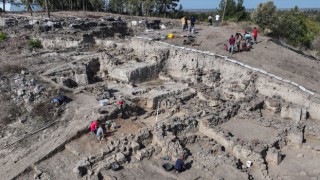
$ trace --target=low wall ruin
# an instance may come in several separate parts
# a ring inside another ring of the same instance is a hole
[[[271,97],[275,95],[281,96],[286,101],[305,107],[311,119],[320,120],[320,113],[318,110],[320,106],[320,102],[319,95],[296,83],[266,72],[266,71],[249,66],[242,63],[214,53],[200,51],[198,50],[187,48],[171,45],[163,42],[151,41],[153,39],[137,37],[136,38],[132,38],[131,43],[132,48],[138,53],[145,55],[157,52],[169,51],[169,56],[165,63],[164,68],[168,74],[177,79],[188,80],[191,82],[196,83],[196,75],[197,71],[208,71],[212,70],[219,71],[225,81],[235,81],[234,77],[239,77],[239,79],[244,79],[249,74],[256,73],[255,87],[260,94]]]

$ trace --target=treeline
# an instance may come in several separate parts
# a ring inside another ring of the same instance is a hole
[[[264,32],[275,38],[281,39],[294,46],[304,47],[316,49],[320,49],[320,42],[314,43],[315,40],[320,41],[320,12],[315,10],[305,11],[301,11],[296,7],[288,11],[282,11],[278,10],[273,1],[259,4],[256,10],[252,12],[247,12],[244,6],[244,0],[220,0],[219,6],[215,11],[209,12],[201,12],[197,13],[191,12],[184,12],[182,5],[179,4],[179,0],[110,0],[108,5],[106,8],[104,0],[49,0],[49,10],[72,10],[105,11],[123,14],[143,16],[151,16],[177,18],[181,19],[184,15],[189,17],[193,16],[199,21],[207,21],[209,15],[213,16],[218,13],[222,19],[223,16],[225,21],[231,21],[236,22],[243,21],[252,22],[256,24],[260,27],[260,31]],[[44,7],[44,0],[37,0]],[[32,0],[23,0],[25,3],[32,2]]]
[[[84,10],[85,11],[104,11],[104,0],[48,0],[48,6],[51,11],[65,10],[76,11]],[[37,0],[39,4],[43,7],[45,7],[45,0]],[[22,0],[22,2],[26,4],[31,3],[32,3],[33,0]]]
[[[279,39],[285,40],[287,43],[297,47],[318,48],[313,46],[313,42],[320,34],[320,23],[315,20],[315,19],[304,12],[301,11],[296,7],[288,11],[279,11],[273,2],[269,0],[269,2],[260,4],[253,14],[252,17],[256,24],[258,24],[263,31],[267,34],[276,38]]]
[[[160,16],[167,17],[168,15],[172,16],[172,14],[177,14],[177,13],[182,11],[182,5],[179,5],[179,0],[110,0],[109,3],[108,7],[108,11],[115,13],[127,14],[131,15],[148,16]]]
[[[104,11],[122,14],[134,15],[145,16],[161,16],[166,17],[170,14],[170,17],[175,14],[182,11],[182,5],[179,5],[179,0],[110,0],[106,7],[105,0],[58,0],[60,1],[54,0],[48,0],[49,8],[51,11],[62,10],[79,11],[77,10],[92,11]],[[44,4],[45,0],[38,0],[39,4],[44,7],[45,3]],[[22,0],[26,3],[30,3],[33,0]]]

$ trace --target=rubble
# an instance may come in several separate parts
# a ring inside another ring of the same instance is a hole
[[[268,72],[245,64],[216,53],[183,47],[140,37],[125,37],[133,32],[126,23],[130,22],[133,28],[164,29],[171,28],[166,24],[160,25],[161,21],[131,21],[118,17],[78,18],[35,19],[1,18],[0,25],[9,28],[8,32],[21,28],[31,33],[37,32],[44,45],[44,49],[29,53],[30,57],[25,58],[27,69],[15,72],[6,72],[0,76],[0,91],[4,108],[14,104],[1,119],[5,120],[1,127],[7,127],[0,135],[0,142],[5,145],[0,151],[0,158],[4,163],[5,179],[28,179],[29,173],[36,178],[41,179],[47,177],[68,179],[72,173],[74,178],[97,179],[115,179],[119,170],[125,178],[140,178],[136,172],[149,172],[152,166],[160,166],[154,162],[174,163],[175,158],[183,156],[190,169],[180,174],[162,174],[162,176],[186,179],[202,174],[199,178],[208,179],[212,178],[247,177],[254,179],[269,179],[277,177],[277,170],[290,159],[308,159],[312,153],[316,155],[320,148],[316,145],[320,136],[318,121],[320,117],[318,110],[320,104],[311,91],[296,83],[274,75]],[[108,124],[106,141],[97,142],[95,135],[87,135],[88,127],[93,119]],[[50,99],[63,93],[69,93],[72,101],[55,108],[50,104]],[[10,142],[19,139],[14,137],[24,137],[29,132],[36,132],[21,144],[9,146]],[[295,173],[302,177],[310,176],[311,170],[302,168]],[[294,157],[290,156],[290,150],[299,151]],[[151,163],[143,169],[139,166],[144,163]],[[49,128],[36,130],[44,124]],[[153,174],[168,173],[159,170]],[[231,174],[220,172],[223,168]],[[11,150],[18,153],[9,154]],[[18,167],[15,173],[13,167]],[[68,168],[73,163],[74,167]]]

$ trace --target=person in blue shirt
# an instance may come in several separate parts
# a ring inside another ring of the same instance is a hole
[[[195,17],[192,16],[190,22],[191,26],[190,27],[189,32],[194,32],[195,28],[195,24],[196,20]]]
[[[97,137],[99,141],[104,140],[105,134],[106,132],[103,125],[99,125],[99,127],[96,134],[97,134]]]
[[[175,166],[175,170],[179,172],[183,172],[185,169],[184,159],[183,156],[179,158],[176,160]]]

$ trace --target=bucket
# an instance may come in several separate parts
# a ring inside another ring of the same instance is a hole
[[[168,37],[169,39],[173,39],[174,37],[174,35],[173,34],[169,34]]]

